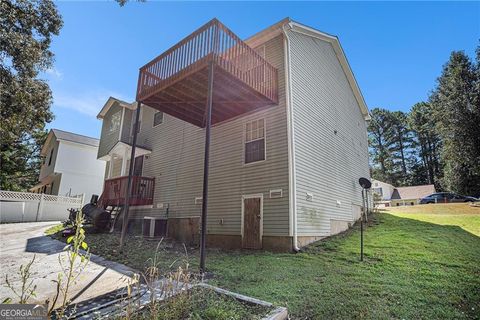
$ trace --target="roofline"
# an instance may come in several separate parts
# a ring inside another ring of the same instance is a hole
[[[117,98],[110,96],[100,111],[97,116],[97,119],[103,119],[106,114],[112,106],[116,103],[117,103],[122,107],[134,110],[136,109],[136,104],[135,102],[131,103],[126,102]]]
[[[99,147],[91,144],[85,143],[84,143],[67,139],[63,139],[56,136],[55,134],[55,130],[83,137],[96,140],[96,141],[100,142],[100,139],[93,137],[88,136],[67,131],[59,129],[54,128],[50,129],[50,130],[44,143],[41,150],[41,155],[45,155],[46,154],[46,150],[44,150],[49,143],[53,136],[55,136],[58,141],[66,141],[92,147],[98,148]]]
[[[255,47],[277,36],[278,35],[282,34],[282,27],[286,24],[290,23],[292,21],[290,17],[286,17],[278,22],[258,32],[243,41],[251,47]]]
[[[435,187],[434,184],[425,184],[421,185],[409,186],[395,187],[395,189],[400,189],[413,188],[424,187],[428,187],[432,186]],[[446,193],[448,193],[447,191]]]
[[[335,52],[354,94],[356,100],[366,121],[371,119],[369,113],[366,103],[344,51],[337,36],[332,35],[294,21],[291,18],[287,17],[246,39],[245,41],[250,47],[255,47],[277,36],[286,32],[285,29],[304,34],[330,43],[332,46]]]
[[[288,26],[292,31],[305,34],[306,35],[326,41],[332,44],[332,46],[339,60],[343,70],[352,89],[355,97],[366,120],[370,120],[369,111],[362,93],[360,89],[350,65],[343,49],[337,36],[331,35],[307,26],[294,21],[293,21],[288,24]]]
[[[50,129],[53,131],[54,130],[63,132],[71,134],[78,136],[85,137],[91,139],[93,139],[99,141],[101,140],[98,138],[93,137],[85,135],[72,132],[63,130],[61,129],[54,128]],[[60,139],[63,140],[69,141],[71,140],[64,139]],[[72,142],[77,142],[75,141],[74,141]],[[81,143],[79,142],[78,142],[76,143]],[[83,144],[82,142],[81,144]]]

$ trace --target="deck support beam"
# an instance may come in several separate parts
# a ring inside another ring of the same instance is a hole
[[[122,251],[125,240],[128,224],[129,208],[130,202],[130,198],[132,191],[132,179],[134,168],[134,163],[138,131],[138,127],[140,115],[141,103],[137,101],[137,106],[135,118],[133,138],[131,150],[131,154],[129,167],[129,171],[126,190],[125,199],[122,227],[121,233],[119,250]]]
[[[202,205],[200,251],[200,272],[202,275],[205,273],[206,245],[207,211],[208,207],[208,190],[209,168],[210,143],[211,137],[211,120],[212,116],[213,94],[214,68],[213,62],[210,62],[208,68],[208,86],[207,99],[205,123],[205,141],[203,186]]]

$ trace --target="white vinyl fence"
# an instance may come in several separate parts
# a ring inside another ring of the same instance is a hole
[[[45,221],[63,221],[68,219],[69,212],[67,210],[71,208],[79,209],[82,207],[84,195],[73,197],[60,196],[21,192],[17,192],[0,190],[0,223],[24,222]]]

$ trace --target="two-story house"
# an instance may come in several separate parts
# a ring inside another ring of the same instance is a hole
[[[44,162],[41,167],[39,179],[39,183],[30,190],[31,192],[65,196],[85,195],[85,202],[89,201],[93,193],[97,195],[102,193],[105,169],[105,162],[97,159],[99,139],[94,138],[81,135],[56,129],[52,129],[49,133],[40,153],[44,158]]]
[[[207,245],[228,248],[291,250],[345,230],[360,217],[362,198],[358,178],[369,177],[367,134],[368,109],[337,37],[324,33],[288,19],[284,20],[242,41],[217,20],[213,20],[190,35],[141,69],[137,99],[142,102],[134,167],[133,193],[130,212],[131,223],[141,225],[143,217],[161,217],[168,220],[168,236],[186,241],[198,234],[201,211],[205,132],[204,125],[207,73],[205,61],[215,64],[209,174]],[[105,205],[122,204],[130,158],[133,123],[137,104],[110,98],[97,116],[103,121],[98,158],[107,161],[105,191],[102,196]]]

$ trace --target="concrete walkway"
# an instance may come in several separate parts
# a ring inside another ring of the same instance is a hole
[[[37,286],[36,295],[28,302],[33,303],[44,303],[46,299],[52,299],[55,294],[55,284],[51,281],[56,279],[62,271],[59,261],[60,255],[66,255],[62,251],[66,244],[44,235],[46,229],[60,222],[35,222],[28,223],[0,224],[0,302],[9,296],[16,302],[15,297],[10,289],[6,287],[5,276],[8,275],[10,281],[17,289],[21,286],[19,271],[20,266],[29,263],[35,254],[36,258],[31,270],[34,282]],[[121,264],[106,260],[98,256],[92,255],[88,265],[71,289],[70,297],[75,297],[73,302],[77,303],[112,291],[126,286],[129,277],[135,271]]]

